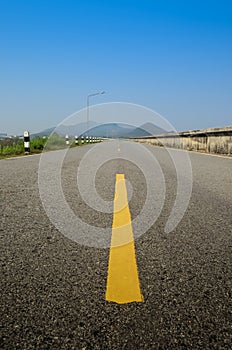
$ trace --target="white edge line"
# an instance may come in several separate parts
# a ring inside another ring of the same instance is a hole
[[[15,157],[7,157],[0,159],[0,161],[3,160],[7,160],[5,161],[16,159],[23,159],[29,157],[40,156],[42,153],[43,152],[36,154],[23,155]]]
[[[160,147],[156,145],[154,145],[147,143],[148,146],[149,144],[149,146],[158,148],[163,149],[168,149],[181,152],[187,152],[191,154],[192,153],[198,154],[199,155],[203,155],[216,157],[225,159],[229,159],[232,160],[232,157],[230,156],[222,155],[218,154],[208,153],[193,151],[181,149],[169,147]]]

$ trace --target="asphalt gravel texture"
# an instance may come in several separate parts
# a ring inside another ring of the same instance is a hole
[[[165,233],[164,228],[175,201],[177,182],[175,168],[166,149],[152,146],[145,146],[158,159],[164,175],[166,186],[165,204],[158,219],[150,229],[135,240],[136,253],[139,276],[144,302],[119,305],[105,300],[109,252],[109,248],[99,248],[84,246],[65,237],[48,218],[40,198],[38,184],[38,174],[40,155],[0,160],[0,206],[1,210],[0,233],[0,286],[1,290],[0,313],[0,349],[76,349],[80,350],[103,349],[195,349],[232,349],[232,343],[232,263],[232,159],[189,152],[193,174],[193,189],[188,208],[182,220],[172,233]],[[114,195],[116,173],[123,173],[133,188],[133,194],[129,203],[132,218],[137,218],[145,202],[147,190],[145,177],[139,168],[131,162],[118,158],[108,162],[101,167],[97,173],[95,186],[98,193],[104,200],[113,201]],[[62,185],[65,199],[75,214],[88,224],[98,227],[112,227],[113,213],[101,213],[92,209],[82,200],[76,184],[77,169],[81,159],[94,146],[89,145],[70,149],[65,158],[62,171]]]

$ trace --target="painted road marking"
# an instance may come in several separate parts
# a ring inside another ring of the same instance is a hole
[[[38,153],[40,154],[29,154],[25,155],[25,154],[13,157],[10,157],[6,158],[8,157],[4,158],[1,158],[0,160],[5,160],[9,161],[7,160],[23,159],[29,157],[41,156],[42,153]]]
[[[216,157],[219,158],[228,159],[232,160],[232,157],[229,155],[225,155],[221,154],[221,155],[219,154],[207,153],[197,151],[193,151],[181,149],[179,149],[171,147],[165,147],[165,149],[169,149],[174,151],[183,152],[188,152],[190,154],[192,153],[200,155]],[[161,147],[157,146],[148,144],[149,146],[153,148],[153,147],[161,149],[159,148]]]
[[[113,220],[111,244],[109,260],[106,294],[106,300],[118,303],[119,304],[124,304],[134,302],[143,302],[143,297],[141,293],[136,258],[133,233],[131,222],[131,217],[128,203],[126,186],[124,174],[117,174],[116,177],[115,196],[114,201],[114,215]]]

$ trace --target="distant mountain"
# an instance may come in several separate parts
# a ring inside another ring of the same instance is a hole
[[[86,132],[87,128],[87,123],[85,122],[81,122],[83,123],[80,123],[72,125],[62,125],[57,127],[55,131],[60,135],[63,136],[67,135],[71,136],[71,137],[76,135],[79,136]],[[88,124],[89,129],[93,128],[98,126],[99,124],[93,121],[89,121],[89,126]]]
[[[157,126],[152,123],[148,122],[150,123],[146,123],[141,126],[140,125],[140,129],[141,129],[147,132],[151,135],[153,136],[154,135],[158,135],[167,133],[167,131],[162,128]]]
[[[139,127],[136,128],[129,133],[128,132],[127,138],[131,138],[142,137],[151,136],[151,134],[145,130]]]
[[[64,136],[69,135],[70,137],[79,136],[85,132],[87,128],[87,126],[86,122],[82,122],[82,123],[71,125],[59,125],[61,126],[46,129],[40,132],[31,134],[31,137],[39,137],[48,136],[54,132],[55,132],[61,136]],[[89,128],[92,128],[98,125],[98,123],[91,121],[89,121]]]
[[[134,127],[129,125],[125,125],[120,123],[108,123],[106,124],[102,124],[88,130],[90,131],[87,133],[91,136],[97,137],[114,138],[127,138],[128,134],[134,130]],[[86,132],[82,134],[84,135],[82,136],[86,136]]]
[[[38,137],[49,136],[55,129],[55,127],[51,128],[49,128],[44,130],[40,132],[31,134],[31,137]]]
[[[146,123],[139,127],[136,127],[131,125],[119,123],[113,123],[99,124],[90,120],[88,135],[93,137],[116,138],[130,138],[143,137],[161,134],[166,133],[165,129],[158,127],[151,123]],[[79,136],[86,136],[86,122],[85,122],[74,125],[62,125],[55,128],[50,128],[40,132],[30,135],[33,137],[38,137],[48,136],[55,131],[57,133],[61,136],[69,135],[70,137]]]
[[[158,135],[166,133],[167,132],[163,129],[154,125],[155,124],[150,123],[146,123],[141,126],[137,128],[136,128],[128,134],[128,136],[129,138],[142,137]]]
[[[128,138],[143,137],[161,134],[166,133],[166,132],[163,128],[158,127],[151,123],[147,123],[139,127],[133,127],[135,126],[119,123],[110,123],[106,124],[102,124],[90,129],[89,131],[89,135],[94,136],[110,138]],[[85,133],[82,135],[85,136]]]

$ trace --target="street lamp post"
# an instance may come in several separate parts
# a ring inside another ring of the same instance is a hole
[[[94,94],[89,94],[87,97],[87,127],[86,136],[90,136],[88,135],[89,131],[89,103],[90,97],[96,96],[98,95],[105,94],[105,91],[100,91],[102,92],[92,93]]]

